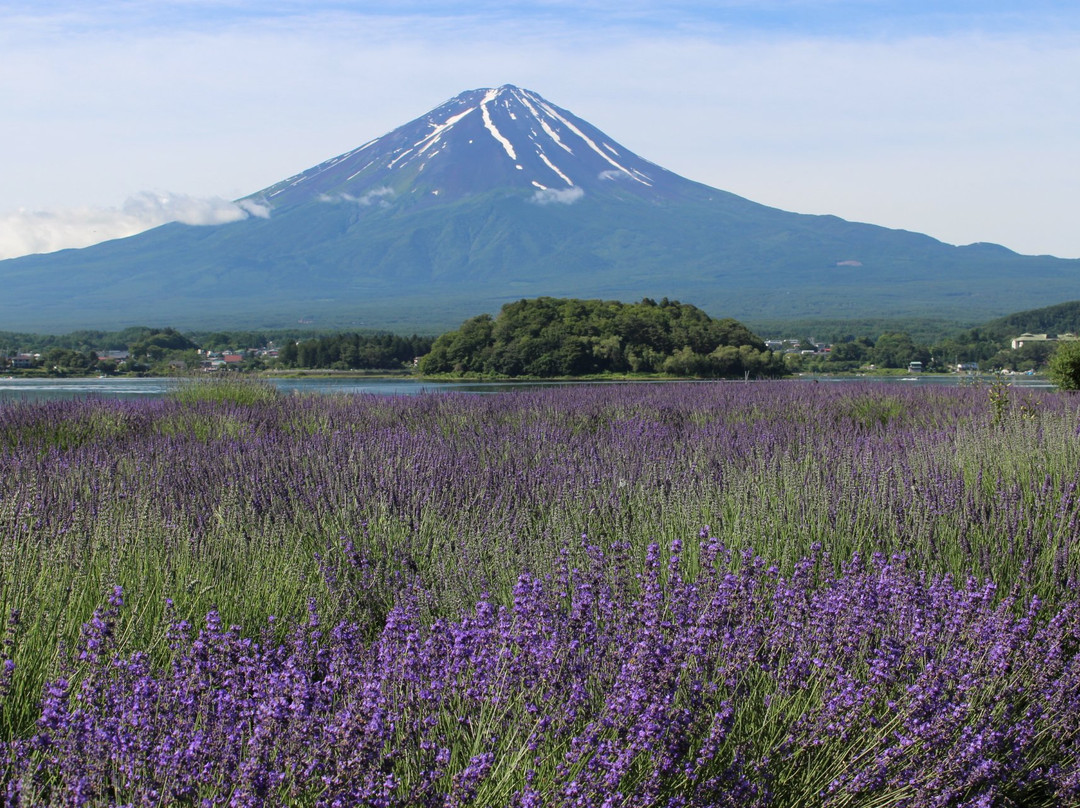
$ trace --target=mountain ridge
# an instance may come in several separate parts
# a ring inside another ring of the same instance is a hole
[[[497,187],[526,190],[539,202],[557,202],[563,192],[581,191],[562,198],[572,202],[586,193],[617,197],[631,194],[654,199],[672,195],[705,198],[718,194],[731,195],[678,176],[637,155],[582,119],[533,92],[510,84],[495,88],[482,88],[463,92],[424,115],[366,143],[247,197],[285,207],[310,199],[312,186],[321,194],[348,194],[352,201],[384,203],[398,192],[394,186],[410,186],[410,191],[451,199]],[[395,168],[396,180],[387,184],[385,174]]]
[[[679,176],[637,155],[583,119],[528,90],[505,85],[466,91],[411,122],[240,200],[269,214],[209,228],[171,223],[135,236],[76,250],[0,261],[0,330],[121,326],[152,319],[180,326],[204,326],[222,320],[249,327],[283,327],[304,319],[341,327],[446,328],[515,299],[545,296],[631,300],[670,297],[694,303],[713,315],[744,319],[809,316],[926,315],[988,317],[1074,298],[1080,261],[1016,254],[999,245],[981,244],[954,247],[922,234],[824,216],[781,211]]]

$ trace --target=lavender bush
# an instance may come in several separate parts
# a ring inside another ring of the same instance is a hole
[[[542,805],[547,806],[1080,805],[1080,621],[1075,593],[1079,414],[1071,398],[1036,393],[780,383],[594,387],[479,397],[435,395],[412,399],[231,397],[131,403],[98,401],[0,408],[0,531],[5,632],[0,677],[2,787],[10,805]]]

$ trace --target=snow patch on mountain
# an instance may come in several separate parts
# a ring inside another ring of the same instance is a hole
[[[367,162],[362,168],[355,172],[346,179],[346,182],[350,181],[362,173],[367,169],[374,164],[374,160]]]
[[[564,143],[558,134],[530,102],[526,94],[522,93],[518,97],[526,107],[532,115],[540,124],[545,133],[567,152],[573,155],[573,149]],[[543,104],[542,100],[538,99],[539,103]]]
[[[493,122],[488,105],[496,98],[499,92],[496,88],[488,92],[481,104],[481,108],[483,120],[485,126],[496,140],[501,144],[511,160],[517,160],[517,156],[514,148],[512,144],[497,128]]]
[[[543,107],[547,112],[561,122],[571,131],[580,138],[597,154],[617,169],[625,173],[633,179],[645,185],[652,185],[648,178],[643,179],[644,175],[638,176],[641,172],[633,172],[621,165],[609,156],[592,140],[581,130],[554,110],[551,106],[545,103]]]
[[[391,161],[387,167],[392,169],[398,163],[402,160],[409,155],[413,153],[414,149],[407,149],[400,154],[392,161]]]
[[[553,163],[543,152],[544,151],[538,149],[538,154],[541,159],[547,166],[570,186],[574,186],[574,182]]]
[[[419,154],[423,153],[441,138],[442,133],[449,129],[468,115],[476,110],[475,106],[449,118],[444,124],[432,124],[433,130],[426,139],[414,145],[414,148],[419,147]]]

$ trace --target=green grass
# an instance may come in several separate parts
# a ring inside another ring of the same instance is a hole
[[[182,404],[190,405],[199,402],[229,403],[248,406],[272,402],[280,396],[280,392],[272,383],[254,376],[244,375],[226,371],[216,373],[183,377],[175,390],[170,394],[170,398]]]

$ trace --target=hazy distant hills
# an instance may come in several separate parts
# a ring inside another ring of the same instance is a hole
[[[203,227],[174,224],[84,249],[0,261],[0,330],[62,331],[80,327],[114,328],[138,322],[188,327],[285,327],[306,319],[318,326],[350,326],[439,331],[514,299],[544,295],[625,300],[665,296],[691,302],[714,315],[750,319],[797,317],[944,316],[971,322],[1078,297],[1080,261],[1019,255],[990,243],[957,248],[916,233],[776,210],[676,175],[634,154],[594,126],[526,89],[506,87],[469,91],[394,131],[248,197],[270,214],[226,225]]]

